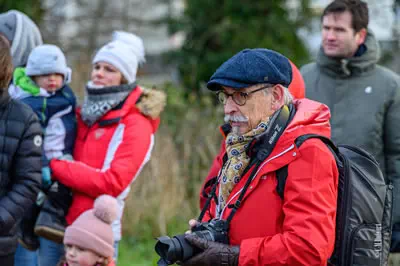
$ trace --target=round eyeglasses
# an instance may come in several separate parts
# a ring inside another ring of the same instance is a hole
[[[254,93],[261,90],[271,87],[272,86],[268,85],[249,92],[244,92],[236,91],[230,94],[222,90],[217,92],[216,95],[220,103],[225,105],[226,104],[229,97],[231,96],[233,100],[237,105],[241,106],[245,105],[246,102],[250,94]]]

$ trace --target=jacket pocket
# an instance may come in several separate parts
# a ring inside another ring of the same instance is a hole
[[[364,265],[375,266],[381,266],[382,248],[382,228],[381,224],[362,224],[352,230],[350,239],[351,247],[350,252],[349,263],[345,265],[360,266]]]

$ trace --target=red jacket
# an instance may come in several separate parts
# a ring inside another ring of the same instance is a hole
[[[230,245],[240,245],[239,265],[325,265],[334,248],[338,174],[335,160],[331,152],[324,143],[317,139],[311,139],[305,142],[298,150],[293,141],[299,136],[312,133],[330,137],[329,110],[325,105],[306,99],[294,101],[297,111],[293,119],[278,141],[272,153],[265,162],[261,165],[257,174],[246,193],[241,206],[231,221],[229,235]],[[288,176],[285,187],[284,200],[276,192],[277,180],[274,171],[288,164]],[[232,191],[228,203],[234,203],[252,170],[251,168]],[[221,150],[211,169],[209,178],[216,176],[222,165],[222,159],[225,151]],[[203,220],[204,222],[215,217],[216,203],[212,201],[210,208]],[[231,211],[227,207],[220,218],[226,219]]]
[[[82,120],[78,109],[78,131],[74,151],[74,161],[58,160],[52,160],[50,164],[54,178],[73,190],[73,200],[66,218],[68,224],[72,223],[81,213],[93,207],[94,200],[103,193],[116,197],[120,208],[118,220],[113,226],[115,241],[120,239],[120,221],[124,204],[124,200],[127,196],[130,189],[130,185],[149,159],[154,142],[154,136],[159,124],[159,119],[153,120],[143,115],[135,104],[142,93],[141,88],[137,87],[127,98],[121,109],[108,112],[97,122],[89,128]]]

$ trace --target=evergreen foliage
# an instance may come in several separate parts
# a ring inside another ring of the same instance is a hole
[[[1,13],[14,9],[22,12],[29,16],[35,23],[39,23],[44,13],[44,10],[42,6],[42,1],[40,0],[0,0],[0,13]]]
[[[182,18],[169,21],[171,33],[182,31],[186,34],[186,39],[181,50],[173,54],[178,60],[179,71],[184,85],[189,91],[199,93],[204,84],[221,64],[236,53],[245,48],[269,48],[280,52],[297,64],[305,63],[308,59],[308,51],[295,31],[300,27],[306,25],[311,17],[311,12],[309,8],[309,0],[298,0],[300,7],[297,12],[288,9],[286,0],[186,0],[186,8]]]

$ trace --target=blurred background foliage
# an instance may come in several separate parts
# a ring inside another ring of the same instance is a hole
[[[40,0],[0,0],[0,11],[2,12],[7,11],[11,9],[15,9],[23,12],[33,19],[36,22],[40,22],[43,16],[45,10],[42,6],[42,1]]]
[[[45,42],[59,45],[65,52],[73,73],[71,86],[82,102],[84,90],[91,68],[91,58],[95,51],[110,39],[112,30],[132,31],[144,39],[147,63],[138,72],[139,85],[162,89],[168,94],[168,103],[162,117],[151,159],[135,181],[127,201],[123,219],[123,239],[120,246],[119,265],[156,265],[157,257],[154,251],[155,237],[166,234],[171,235],[183,233],[188,227],[188,220],[199,215],[199,190],[218,151],[222,139],[219,133],[219,127],[223,121],[223,109],[216,101],[213,93],[206,90],[205,85],[213,73],[223,62],[244,48],[269,48],[281,52],[299,66],[312,60],[300,33],[311,28],[319,36],[321,7],[314,8],[309,1],[326,3],[330,1],[306,0],[92,0],[0,0],[0,12],[17,9],[29,15],[39,26]],[[385,59],[393,70],[400,72],[399,46],[400,26],[393,30],[393,38],[383,44]],[[367,0],[371,6],[375,6],[371,19],[386,17],[380,0]],[[397,6],[400,11],[400,0],[396,0]],[[384,30],[389,26],[383,21]],[[306,35],[306,39],[314,37]]]
[[[182,18],[169,20],[169,28],[171,33],[182,31],[186,34],[186,39],[181,49],[171,54],[170,59],[178,61],[178,68],[182,78],[182,84],[188,90],[199,94],[205,83],[221,63],[225,61],[240,50],[247,48],[271,48],[285,55],[297,64],[303,64],[309,60],[308,51],[295,30],[306,25],[311,17],[311,11],[309,7],[309,0],[299,0],[300,4],[299,12],[294,16],[288,10],[286,0],[267,1],[263,0],[186,0],[187,5]]]
[[[160,62],[149,54],[147,64],[139,72],[139,85],[164,89],[168,96],[168,103],[162,117],[151,159],[132,186],[123,217],[123,240],[120,246],[119,265],[156,265],[157,257],[154,251],[155,237],[166,234],[171,235],[182,233],[188,228],[188,220],[199,215],[198,203],[200,187],[219,149],[222,138],[219,133],[219,126],[223,121],[223,107],[216,104],[214,94],[205,89],[205,84],[215,70],[226,60],[244,48],[268,48],[276,50],[284,54],[299,66],[310,60],[307,50],[297,33],[298,27],[307,27],[312,15],[309,6],[309,0],[298,0],[299,6],[296,13],[287,8],[285,0],[185,0],[182,15],[174,15],[172,11],[165,16],[150,20],[148,15],[154,5],[162,4],[172,9],[172,0],[123,0],[115,1],[99,0],[93,1],[71,0],[0,0],[0,12],[17,9],[31,16],[40,26],[45,42],[60,45],[66,53],[73,70],[72,87],[81,101],[84,95],[84,88],[89,76],[91,55],[103,44],[110,39],[112,30],[125,30],[134,32],[141,36],[145,36],[141,29],[159,30],[164,26],[170,35],[181,33],[185,36],[183,43],[180,47],[165,54]],[[149,66],[162,70],[171,69],[176,77],[167,83],[145,75],[149,72]],[[64,25],[75,25],[75,35],[71,35],[71,30]],[[145,49],[151,50],[150,44]],[[67,3],[73,5],[66,8]]]

